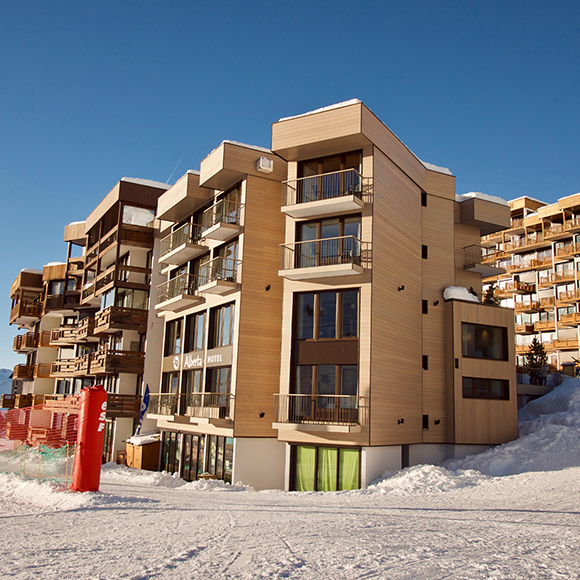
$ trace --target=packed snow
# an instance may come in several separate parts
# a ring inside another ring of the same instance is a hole
[[[475,302],[479,303],[479,298],[475,295],[470,292],[467,288],[463,287],[449,286],[444,289],[443,296],[444,300],[450,300],[455,299],[465,301]]]
[[[580,380],[570,379],[546,396],[527,405],[520,413],[520,439],[459,461],[449,461],[442,465],[421,465],[387,474],[364,490],[331,493],[257,492],[244,486],[212,481],[185,482],[172,474],[140,471],[112,464],[102,466],[101,492],[80,494],[59,491],[54,485],[21,479],[13,475],[0,475],[3,542],[0,549],[1,577],[19,578],[170,579],[200,578],[403,579],[580,579]]]
[[[470,199],[479,199],[506,206],[508,205],[508,202],[498,196],[494,196],[480,192],[469,192],[462,194],[456,194],[456,201],[461,202],[466,201]]]

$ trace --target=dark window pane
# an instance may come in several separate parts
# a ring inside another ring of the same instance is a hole
[[[320,395],[336,395],[336,369],[335,365],[318,365],[318,371],[317,394]]]
[[[312,366],[305,366],[301,365],[296,367],[296,379],[294,389],[294,394],[312,394]]]
[[[358,366],[354,365],[346,365],[341,367],[342,378],[341,385],[341,395],[357,396],[358,392]]]
[[[354,337],[358,336],[358,313],[359,307],[358,294],[358,290],[354,290],[350,291],[342,291],[342,337]]]
[[[344,223],[344,236],[353,236],[358,239],[360,239],[360,217],[354,217],[352,218],[345,218]]]
[[[487,358],[499,360],[508,360],[507,347],[507,332],[506,328],[464,323],[462,325],[462,351],[464,357]]]
[[[320,294],[320,307],[319,330],[319,338],[336,338],[336,308],[337,294],[334,292],[325,292]]]
[[[296,340],[313,339],[314,323],[314,294],[295,294],[296,302]]]

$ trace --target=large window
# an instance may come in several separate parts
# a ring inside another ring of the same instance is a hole
[[[200,313],[188,315],[186,319],[185,339],[184,352],[188,352],[200,350],[204,348],[205,327],[206,315],[205,311]]]
[[[182,319],[177,319],[167,323],[166,326],[165,339],[164,356],[168,356],[182,353],[181,352],[182,330]]]
[[[329,491],[352,490],[360,487],[360,450],[356,448],[319,447],[309,446],[293,446],[293,491]]]
[[[507,335],[507,329],[503,327],[498,327],[466,323],[462,323],[462,353],[464,357],[481,358],[500,360],[508,360]]]
[[[359,313],[359,291],[355,289],[330,292],[295,294],[294,317],[294,334],[295,340],[308,340],[354,338],[358,337]]]
[[[489,379],[481,378],[463,377],[463,398],[469,398],[486,399],[509,400],[509,381],[505,380]]]
[[[234,316],[235,312],[234,303],[214,308],[210,310],[210,332],[209,349],[233,345],[234,325]]]

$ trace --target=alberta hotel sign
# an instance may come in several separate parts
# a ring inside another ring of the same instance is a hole
[[[232,361],[232,347],[224,347],[203,351],[199,351],[165,357],[163,361],[163,371],[167,372],[185,370],[183,371],[199,369],[206,367],[213,367],[230,366]]]

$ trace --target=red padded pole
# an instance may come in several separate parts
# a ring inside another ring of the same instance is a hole
[[[102,385],[82,389],[80,399],[80,408],[76,450],[71,491],[98,491],[99,487],[107,405],[107,393]]]

